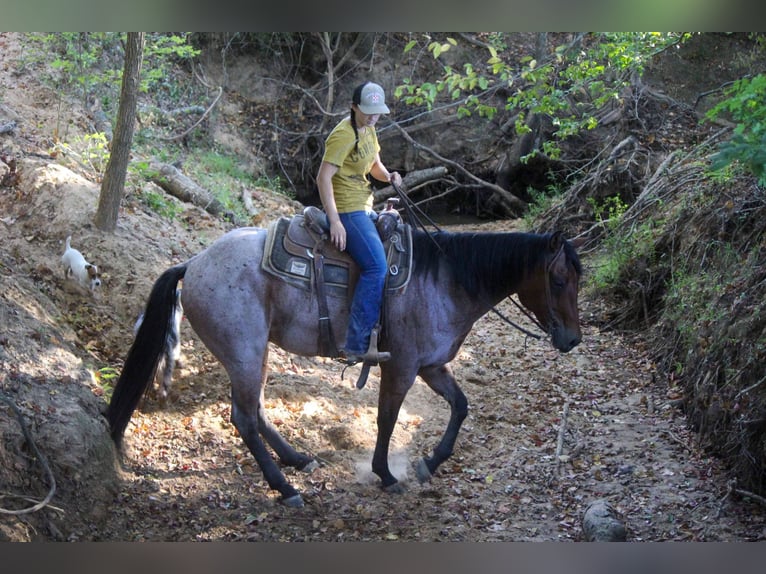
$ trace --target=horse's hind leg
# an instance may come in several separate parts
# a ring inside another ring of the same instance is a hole
[[[231,418],[233,423],[256,460],[270,488],[280,492],[283,504],[293,507],[303,507],[303,501],[301,496],[293,486],[289,484],[261,438],[259,424],[260,417],[259,412],[261,408],[260,399],[260,389],[253,389],[253,384],[245,385],[232,379],[232,411]]]
[[[421,483],[429,480],[440,464],[452,455],[454,446],[463,421],[467,417],[468,407],[467,399],[457,384],[449,368],[445,366],[424,368],[418,373],[431,389],[441,396],[449,403],[451,411],[449,422],[442,438],[430,457],[425,457],[420,460],[416,468],[418,478]]]
[[[273,449],[279,458],[280,462],[284,464],[309,473],[319,466],[311,456],[297,452],[282,436],[277,430],[268,418],[264,404],[263,384],[261,390],[258,409],[258,418],[259,430],[262,436]],[[267,379],[264,373],[263,380]]]

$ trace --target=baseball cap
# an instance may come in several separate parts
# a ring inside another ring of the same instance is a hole
[[[391,112],[385,103],[385,96],[383,88],[379,85],[371,82],[363,86],[361,93],[360,102],[358,106],[362,113],[369,115],[382,114],[387,114]]]

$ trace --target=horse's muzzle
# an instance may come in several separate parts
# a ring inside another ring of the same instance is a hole
[[[554,347],[558,350],[564,353],[569,352],[581,342],[581,335],[579,332],[575,332],[569,329],[555,329],[551,335],[551,340]]]

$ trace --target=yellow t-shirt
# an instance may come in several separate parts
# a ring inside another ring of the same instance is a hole
[[[354,132],[348,117],[339,122],[326,139],[323,160],[340,168],[332,178],[335,201],[339,213],[345,213],[363,210],[371,210],[373,206],[373,193],[366,177],[371,170],[376,155],[380,150],[375,129],[371,127],[367,127],[364,132],[359,134],[358,151],[354,150],[355,140]]]

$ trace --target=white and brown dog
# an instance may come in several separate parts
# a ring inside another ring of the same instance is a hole
[[[75,277],[78,283],[92,292],[101,285],[101,280],[99,274],[98,267],[86,261],[81,252],[71,247],[71,235],[66,238],[66,247],[61,259],[64,268],[65,278]]]

